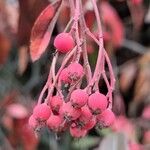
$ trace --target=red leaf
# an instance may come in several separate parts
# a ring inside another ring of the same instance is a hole
[[[124,35],[124,29],[123,24],[117,13],[113,7],[107,2],[102,2],[100,6],[100,11],[101,9],[102,16],[105,26],[107,26],[109,28],[108,32],[110,32],[112,41],[114,46],[117,47],[119,47],[122,43]]]
[[[27,117],[28,113],[27,109],[22,105],[17,103],[16,103],[9,105],[7,108],[7,113],[12,117],[18,119],[22,119],[26,117]]]
[[[30,52],[31,58],[33,62],[39,59],[42,54],[43,54],[47,47],[50,40],[51,36],[53,30],[58,17],[60,11],[60,7],[62,3],[62,0],[57,0],[56,2],[47,6],[42,12],[37,19],[32,29],[31,36]]]

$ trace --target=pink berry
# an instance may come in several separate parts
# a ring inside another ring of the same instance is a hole
[[[79,121],[85,124],[91,120],[93,116],[88,106],[83,106],[81,109],[81,114],[79,118]]]
[[[90,121],[85,124],[83,128],[87,130],[89,130],[93,128],[96,124],[96,118],[94,116]]]
[[[74,109],[71,104],[70,102],[66,102],[68,103],[63,103],[63,106],[61,107],[59,112],[61,116],[70,121],[72,120],[76,120],[78,117],[79,119],[79,117],[81,113],[81,109]]]
[[[71,79],[70,81],[69,76],[68,68],[64,68],[61,72],[59,76],[59,80],[64,83],[66,84],[67,83],[71,83]]]
[[[47,104],[43,103],[43,104],[36,105],[33,111],[33,114],[36,120],[37,119],[39,121],[45,121],[49,118],[51,114],[51,110],[49,106]]]
[[[49,119],[47,121],[47,126],[52,130],[56,132],[60,131],[60,128],[62,127],[60,127],[63,121],[61,117],[58,115],[59,116],[55,115],[51,115]]]
[[[31,128],[36,129],[38,125],[38,121],[35,119],[33,115],[32,114],[29,118],[28,123]]]
[[[73,82],[75,82],[81,78],[84,74],[83,68],[82,65],[76,62],[73,63],[72,63],[67,67],[68,69],[69,79]]]
[[[75,45],[74,41],[72,37],[69,33],[61,33],[57,35],[54,41],[54,45],[57,49],[59,52],[66,53],[72,49],[73,49],[74,45]]]
[[[113,112],[109,109],[104,110],[101,114],[100,114],[96,116],[98,123],[102,125],[103,126],[107,127],[111,126],[114,122],[115,120],[115,116]]]
[[[71,99],[70,97],[72,105],[74,108],[80,108],[84,106],[87,102],[88,98],[88,93],[87,95],[86,91],[79,89],[74,90],[71,94]]]
[[[70,133],[73,137],[78,138],[80,138],[86,136],[87,132],[87,130],[83,129],[80,128],[76,126],[74,127],[71,126],[70,129]]]
[[[89,96],[88,103],[89,108],[91,109],[94,114],[99,114],[107,108],[108,102],[106,96],[98,92],[95,93]]]
[[[60,107],[63,105],[63,101],[61,97],[59,96],[53,96],[50,100],[50,104],[52,111],[57,112],[59,112]]]

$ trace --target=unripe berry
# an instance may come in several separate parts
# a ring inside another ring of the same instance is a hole
[[[93,116],[88,106],[85,106],[81,108],[81,114],[79,118],[79,121],[85,124],[91,120]]]
[[[63,103],[62,107],[61,107],[59,112],[61,116],[70,121],[72,120],[76,120],[78,117],[79,119],[79,117],[81,113],[81,109],[74,109],[71,104],[70,102],[66,102],[68,103]]]
[[[31,128],[36,129],[38,126],[38,122],[33,115],[31,115],[28,120],[28,123]]]
[[[73,137],[78,138],[80,138],[86,136],[87,132],[87,130],[77,127],[78,126],[72,127],[71,125],[70,129],[70,133]]]
[[[59,112],[60,107],[63,105],[63,101],[61,97],[59,96],[53,96],[50,100],[50,105],[53,112]]]
[[[110,126],[114,123],[115,119],[115,115],[114,114],[110,109],[107,109],[105,110],[100,114],[96,116],[98,123],[99,124],[100,124],[105,127],[109,127]]]
[[[71,94],[71,97],[70,97],[72,105],[74,108],[80,108],[84,106],[87,102],[88,98],[88,93],[87,95],[86,91],[79,89],[74,90]]]
[[[47,126],[52,130],[56,132],[59,132],[61,127],[60,127],[63,121],[63,119],[58,115],[59,116],[55,115],[51,115],[49,119],[47,121]]]
[[[95,93],[89,96],[88,103],[89,108],[91,109],[94,114],[99,114],[103,112],[101,111],[103,111],[107,108],[108,102],[106,96],[98,92]]]
[[[54,45],[59,52],[66,53],[72,49],[73,49],[74,45],[75,45],[74,41],[72,37],[69,33],[61,33],[57,35],[54,41]]]
[[[60,81],[66,84],[67,83],[71,83],[71,79],[70,81],[69,76],[68,68],[64,68],[61,72],[59,78]]]
[[[49,106],[47,104],[43,103],[43,104],[36,105],[33,111],[33,114],[36,120],[37,119],[39,121],[45,121],[49,118],[51,114],[51,110]]]
[[[67,67],[68,69],[69,79],[73,82],[75,82],[81,78],[84,74],[83,68],[82,65],[76,62],[73,63],[72,63]]]

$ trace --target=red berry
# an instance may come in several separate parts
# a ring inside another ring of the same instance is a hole
[[[80,108],[84,106],[87,102],[88,98],[88,93],[87,95],[86,91],[79,89],[74,90],[71,94],[71,99],[70,97],[72,105],[74,108]]]
[[[96,118],[94,116],[90,121],[85,124],[83,128],[87,130],[89,130],[93,128],[96,124]]]
[[[73,49],[74,45],[75,45],[74,41],[72,37],[69,33],[61,33],[57,35],[54,41],[54,45],[57,49],[59,52],[66,53],[72,49]]]
[[[108,102],[106,96],[98,92],[95,93],[89,96],[88,103],[89,108],[91,109],[94,114],[99,114],[107,108]]]
[[[38,122],[32,114],[29,118],[28,123],[31,128],[36,129],[38,125]]]
[[[47,104],[43,103],[43,104],[36,105],[33,111],[33,114],[36,120],[37,119],[39,121],[45,121],[49,118],[51,114],[51,110],[49,106]]]
[[[79,118],[79,121],[83,123],[84,124],[85,124],[91,120],[93,116],[88,106],[85,106],[81,108],[81,114]]]
[[[100,114],[96,116],[97,118],[98,123],[103,125],[103,126],[107,127],[111,126],[114,122],[115,120],[115,116],[113,112],[109,109],[104,110],[101,114]]]
[[[70,81],[69,76],[68,68],[64,68],[61,72],[59,78],[60,81],[64,83],[71,83],[71,79]]]
[[[58,115],[59,116],[55,115],[51,115],[49,119],[47,121],[47,126],[52,130],[56,132],[60,131],[60,128],[62,127],[60,127],[63,121],[63,119]]]
[[[70,129],[70,133],[73,137],[78,138],[80,138],[86,136],[87,132],[87,130],[83,129],[80,128],[76,126],[74,127],[71,126]]]
[[[73,62],[75,63],[71,63],[67,68],[68,68],[69,79],[73,82],[74,80],[74,82],[80,79],[84,74],[83,68],[82,65],[76,62]]]
[[[59,112],[62,117],[65,117],[63,118],[70,120],[68,121],[75,120],[78,118],[79,118],[79,117],[81,113],[81,109],[74,109],[71,104],[70,102],[66,102],[68,103],[63,103],[63,106],[61,107]]]
[[[58,112],[60,108],[63,104],[63,101],[61,97],[59,96],[53,96],[50,100],[50,104],[52,111],[57,112]]]

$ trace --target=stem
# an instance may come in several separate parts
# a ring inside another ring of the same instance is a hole
[[[58,58],[58,54],[57,52],[53,58],[52,64],[51,67],[52,72],[51,70],[52,74],[53,82],[55,79],[55,72],[56,62]]]
[[[74,16],[74,12],[75,8],[74,0],[69,0],[70,8],[71,12],[71,16]]]
[[[103,38],[100,38],[103,36],[102,31],[102,27],[100,19],[99,13],[95,0],[91,0],[93,4],[95,14],[97,22],[99,35],[99,51],[96,65],[93,77],[93,81],[95,81],[98,76],[101,76],[98,74],[101,74],[101,70],[99,69],[102,69],[98,66],[101,66],[103,53]]]
[[[85,32],[87,28],[83,14],[83,9],[82,2],[83,1],[79,0],[80,2],[80,6],[81,16],[79,22],[80,22],[81,30],[81,37],[83,40],[83,44],[82,49],[83,53],[83,57],[85,70],[85,74],[87,79],[87,83],[89,84],[92,78],[92,74],[88,59],[87,49],[86,42],[86,37],[84,36],[86,36]]]
[[[80,0],[76,0],[76,6],[74,19],[74,23],[75,37],[76,42],[77,46],[77,48],[76,61],[79,62],[80,56],[82,51],[81,46],[81,41],[79,35],[79,21],[80,11],[79,4],[80,6],[79,1]]]

